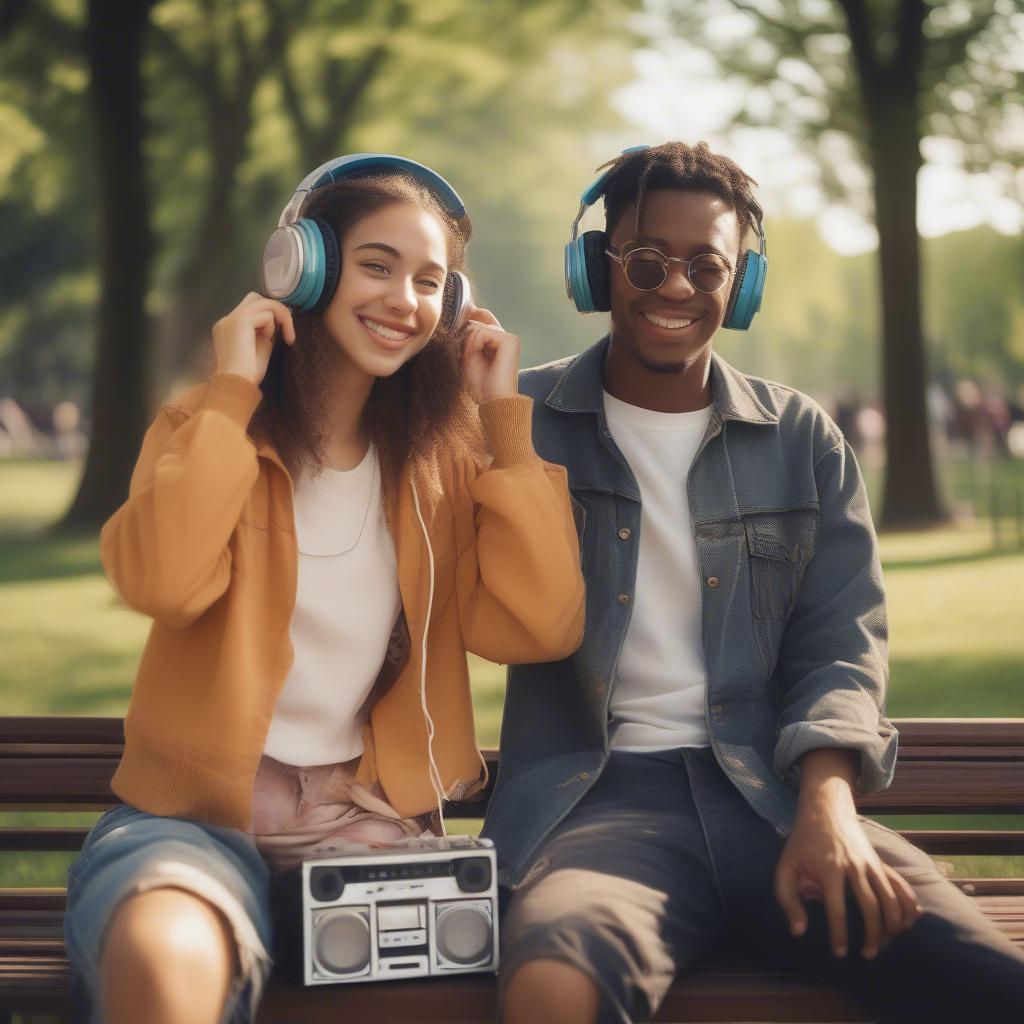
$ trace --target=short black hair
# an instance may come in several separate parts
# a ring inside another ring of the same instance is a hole
[[[674,141],[632,152],[627,152],[597,169],[611,168],[604,189],[606,232],[611,233],[628,204],[637,201],[638,218],[644,196],[649,190],[661,188],[708,192],[724,200],[737,214],[741,241],[762,217],[762,210],[752,191],[757,183],[730,158],[713,153],[704,141],[692,146],[679,141]]]

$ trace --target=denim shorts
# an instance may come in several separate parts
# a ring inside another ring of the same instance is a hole
[[[205,899],[222,913],[234,933],[240,969],[233,982],[221,1024],[252,1024],[271,966],[271,940],[270,871],[250,836],[239,830],[176,818],[155,816],[123,803],[104,814],[89,832],[81,852],[68,871],[64,940],[74,975],[74,996],[81,1019],[100,1024],[105,1018],[98,999],[100,958],[104,933],[114,911],[126,897],[160,887],[182,888]]]
[[[850,891],[846,892],[851,953],[841,959],[833,956],[822,902],[807,901],[808,926],[804,936],[794,937],[774,895],[774,871],[785,842],[751,807],[719,766],[711,748],[684,748],[648,753],[613,751],[602,775],[540,849],[538,857],[510,899],[502,924],[501,990],[524,962],[546,958],[567,962],[591,978],[600,995],[600,1024],[625,1024],[653,1017],[675,976],[726,935],[760,956],[783,962],[855,996],[879,1021],[921,1024],[1003,1024],[1024,1019],[1024,955],[969,897],[943,877],[933,860],[892,831],[868,819],[860,819],[866,835],[882,861],[895,869],[912,887],[926,913],[873,961],[859,955],[864,941],[862,918]]]

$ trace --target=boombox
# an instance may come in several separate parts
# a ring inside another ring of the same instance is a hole
[[[425,837],[395,848],[371,848],[362,844],[340,844],[328,855],[308,860],[277,876],[274,883],[274,944],[276,965],[289,980],[307,985],[370,981],[498,970],[498,909],[495,852],[491,841],[466,836]]]

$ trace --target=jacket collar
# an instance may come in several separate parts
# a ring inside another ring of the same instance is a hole
[[[290,478],[290,474],[285,466],[281,457],[274,446],[268,440],[263,440],[255,443],[258,457],[263,458],[275,464],[283,470]]]
[[[606,336],[582,353],[567,366],[546,400],[546,405],[559,411],[573,413],[587,412],[600,415],[603,410],[603,367],[610,338]],[[712,402],[719,417],[722,421],[733,420],[756,424],[778,424],[778,418],[761,403],[747,378],[714,352],[710,369]]]

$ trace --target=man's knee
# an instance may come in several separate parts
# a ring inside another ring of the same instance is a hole
[[[505,1024],[518,1024],[522,1021],[594,1021],[604,1001],[613,1015],[640,1014],[657,1005],[675,974],[675,963],[664,937],[665,894],[634,881],[578,868],[557,868],[516,894],[502,923],[503,961],[511,967],[502,984]],[[538,1006],[549,1016],[539,1016]]]

